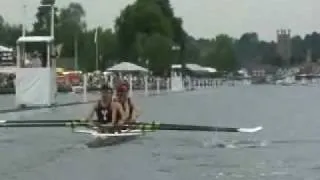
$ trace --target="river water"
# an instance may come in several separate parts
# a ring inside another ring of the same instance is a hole
[[[117,146],[97,148],[89,148],[84,145],[90,138],[82,135],[74,134],[67,128],[40,128],[0,129],[0,180],[99,180],[103,179],[114,180],[208,180],[217,179],[228,180],[232,179],[249,180],[281,180],[320,179],[320,159],[319,155],[320,143],[319,131],[320,125],[320,91],[319,87],[296,87],[264,86],[255,86],[222,87],[214,89],[150,97],[134,96],[143,113],[140,121],[160,121],[166,123],[177,123],[241,127],[253,127],[261,125],[265,128],[256,134],[198,132],[175,132],[161,131],[148,134],[138,139]],[[65,119],[80,118],[87,114],[91,105],[78,105],[51,109],[47,109],[18,113],[1,114],[0,119]],[[0,96],[1,107],[12,106],[13,97]],[[59,101],[78,99],[73,95],[60,95]],[[89,97],[94,99],[96,94]]]

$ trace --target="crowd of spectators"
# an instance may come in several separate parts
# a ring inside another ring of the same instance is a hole
[[[120,77],[114,74],[108,75],[107,76],[102,74],[96,73],[89,73],[88,75],[87,82],[87,86],[88,90],[96,90],[100,88],[101,84],[107,83],[111,83],[109,84],[114,87],[120,82],[118,81],[125,81],[129,82],[129,77],[127,76]],[[15,78],[15,74],[1,73],[0,74],[0,93],[3,91],[14,91]],[[145,78],[142,76],[133,76],[132,79],[132,86],[133,90],[144,90],[145,88]],[[67,81],[58,83],[58,89],[61,91],[70,91],[72,90],[72,86],[83,86],[83,76],[81,76],[80,81],[79,83],[73,84]],[[148,80],[148,89],[153,90],[151,89],[155,90],[157,87],[156,77],[149,76],[147,80]],[[167,81],[165,78],[161,78],[159,83],[161,89],[163,89],[167,88]]]

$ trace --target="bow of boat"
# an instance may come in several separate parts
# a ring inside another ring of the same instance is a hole
[[[86,144],[88,147],[93,148],[116,145],[131,141],[136,139],[144,134],[141,130],[124,130],[120,133],[100,133],[95,130],[91,129],[78,129],[80,130],[75,130],[74,133],[77,133],[87,135],[91,137],[91,139]]]

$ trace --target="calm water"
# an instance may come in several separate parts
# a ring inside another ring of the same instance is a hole
[[[62,128],[50,129],[31,128],[27,129],[0,129],[0,180],[85,180],[90,179],[127,180],[208,180],[217,179],[228,180],[232,179],[251,180],[269,179],[271,180],[320,179],[320,159],[319,155],[320,143],[320,87],[313,87],[245,86],[240,87],[221,87],[216,89],[154,97],[135,96],[143,112],[142,121],[149,121],[154,120],[169,123],[182,123],[242,127],[264,126],[264,130],[255,134],[188,132],[171,132],[163,131],[149,134],[139,139],[117,146],[92,149],[88,148],[84,145],[89,139],[81,135],[72,134],[70,130]],[[90,105],[81,105],[70,107],[56,108],[52,110],[40,110],[31,112],[4,114],[0,115],[0,119],[63,119],[82,118],[88,111]],[[0,97],[1,107],[12,106],[13,97]],[[63,101],[80,98],[73,95],[65,95],[58,97]]]

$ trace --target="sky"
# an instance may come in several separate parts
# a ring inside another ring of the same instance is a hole
[[[171,0],[172,7],[174,8],[175,15],[183,18],[184,24],[184,28],[188,33],[196,38],[212,38],[219,34],[227,34],[238,39],[244,32],[257,32],[261,40],[271,41],[276,39],[276,29],[291,29],[292,35],[299,35],[303,36],[308,33],[316,31],[320,31],[320,22],[317,17],[320,17],[320,13],[319,9],[320,5],[320,0]],[[115,17],[119,16],[121,10],[127,5],[134,2],[134,0],[56,0],[57,7],[65,7],[71,2],[78,2],[82,4],[86,12],[86,20],[89,28],[93,28],[100,25],[106,28],[113,28]],[[0,13],[8,22],[17,24],[26,21],[30,28],[35,19],[36,10],[41,0],[0,0]],[[22,10],[22,1],[27,5],[27,15],[23,15]]]

